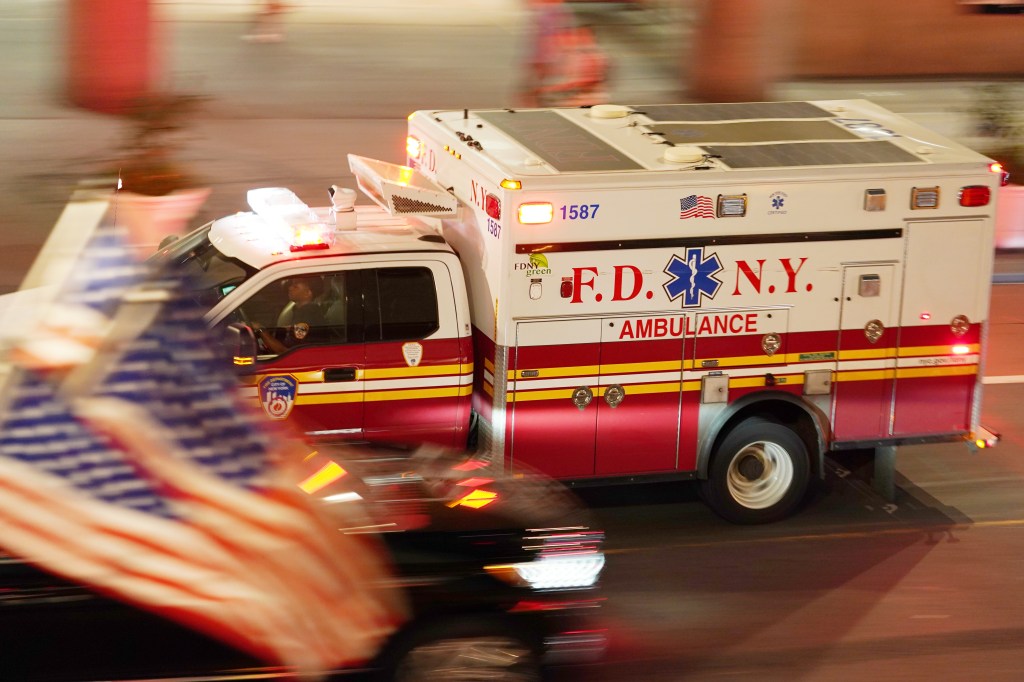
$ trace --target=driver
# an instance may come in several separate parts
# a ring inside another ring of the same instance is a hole
[[[295,346],[315,340],[315,335],[325,323],[324,315],[318,300],[324,289],[323,281],[318,277],[291,278],[287,283],[289,301],[284,307],[278,317],[278,326],[269,331],[257,322],[252,325],[257,339],[268,351],[279,354]]]

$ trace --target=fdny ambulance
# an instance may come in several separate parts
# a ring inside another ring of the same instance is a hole
[[[957,440],[986,444],[991,438],[979,425],[982,363],[992,266],[995,198],[1004,175],[990,160],[865,100],[628,106],[556,109],[420,111],[410,116],[406,165],[350,156],[350,168],[374,206],[353,206],[352,191],[336,190],[332,207],[313,210],[285,189],[250,192],[251,211],[220,219],[165,249],[165,257],[193,263],[210,306],[210,324],[280,334],[290,328],[292,347],[275,354],[257,339],[254,353],[242,353],[248,392],[272,419],[295,419],[311,437],[391,442],[425,440],[463,447],[470,438],[496,468],[528,466],[576,483],[696,477],[714,511],[734,522],[766,522],[793,512],[829,450]],[[294,279],[311,280],[319,311],[298,320],[301,302],[289,298]]]

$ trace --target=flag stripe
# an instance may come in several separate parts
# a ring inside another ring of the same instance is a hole
[[[697,218],[716,218],[714,205],[710,197],[694,195],[690,195],[680,200],[680,219]]]
[[[33,561],[64,566],[67,577],[93,586],[97,591],[154,607],[159,613],[172,614],[190,626],[222,638],[239,629],[253,634],[231,638],[229,642],[261,657],[276,657],[280,634],[259,625],[270,622],[266,595],[232,579],[235,574],[246,569],[225,555],[214,545],[195,533],[183,547],[181,528],[171,529],[168,524],[135,519],[139,536],[126,531],[123,512],[113,517],[104,504],[63,495],[59,499],[39,494],[31,484],[36,475],[14,470],[0,462],[0,505],[23,513],[5,515],[0,522],[6,548]],[[175,546],[191,555],[165,551]],[[162,537],[166,545],[153,541]],[[28,487],[16,484],[22,481],[29,483]]]
[[[324,542],[330,531],[308,514],[264,496],[259,496],[238,487],[226,486],[214,479],[196,474],[184,458],[168,456],[171,448],[159,442],[161,426],[148,422],[148,417],[135,406],[110,398],[95,399],[80,407],[81,413],[134,453],[142,466],[168,485],[176,495],[188,490],[189,517],[197,528],[209,532],[226,551],[235,555],[249,570],[248,579],[288,588],[302,603],[305,617],[319,625],[306,631],[305,646],[328,649],[333,638],[341,639],[352,652],[348,662],[360,662],[372,656],[372,643],[394,626],[385,611],[368,599],[360,599],[361,589],[372,574],[355,574],[347,561]],[[362,537],[340,536],[342,540],[361,541]],[[346,581],[338,581],[338,571],[345,572]],[[142,424],[144,429],[131,429]],[[323,636],[327,642],[317,642]]]
[[[65,310],[67,323],[47,327],[48,338],[73,350],[61,365],[72,365],[68,373],[51,373],[45,364],[14,367],[0,395],[7,397],[0,432],[0,541],[6,549],[60,575],[85,583],[105,594],[140,605],[271,661],[314,672],[367,661],[404,612],[397,595],[369,587],[372,580],[389,576],[377,538],[341,535],[298,490],[275,474],[271,463],[289,456],[270,441],[263,422],[240,402],[234,375],[221,358],[198,309],[175,276],[153,272],[131,261],[115,233],[100,231],[47,313]],[[30,350],[36,337],[28,329],[19,349]],[[100,344],[80,343],[92,330]]]

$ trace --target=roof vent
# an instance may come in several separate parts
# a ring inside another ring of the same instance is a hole
[[[620,105],[604,104],[599,104],[591,107],[589,111],[592,118],[601,119],[618,119],[623,118],[631,114],[632,110],[628,107]]]
[[[697,164],[703,161],[708,155],[700,148],[691,146],[673,146],[666,149],[663,158],[666,162],[678,164]]]

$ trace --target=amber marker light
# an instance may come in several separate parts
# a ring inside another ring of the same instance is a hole
[[[497,500],[498,493],[479,489],[474,489],[466,495],[452,502],[448,503],[448,507],[453,508],[457,506],[464,506],[475,509],[479,509]]]
[[[308,494],[313,494],[341,478],[347,474],[346,470],[335,462],[331,461],[326,464],[313,474],[298,484],[298,487]]]

